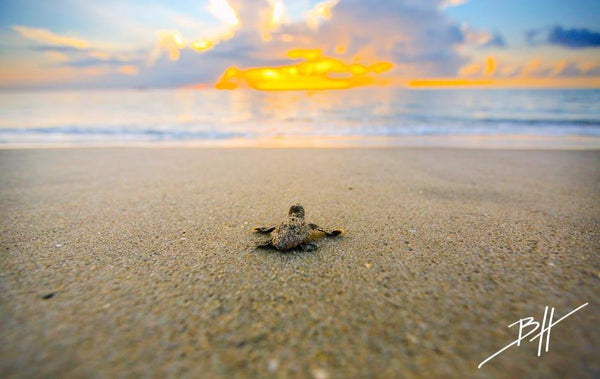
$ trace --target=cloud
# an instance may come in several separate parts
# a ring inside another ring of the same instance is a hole
[[[583,75],[593,76],[596,75],[600,75],[600,65],[596,62],[582,62],[577,65],[577,67]]]
[[[585,29],[565,29],[560,26],[554,26],[548,35],[548,42],[552,44],[558,45],[571,48],[577,48],[600,47],[600,32],[596,32]]]
[[[116,58],[96,58],[89,56],[82,59],[71,60],[67,62],[63,63],[63,65],[71,67],[92,67],[105,66],[118,67],[130,65],[138,65],[143,64],[141,60],[122,59]]]
[[[218,61],[231,62],[222,71],[233,64],[239,67],[254,67],[272,65],[275,60],[286,65],[285,54],[289,51],[300,48],[322,50],[324,55],[341,57],[346,61],[356,59],[365,64],[372,64],[378,61],[392,61],[398,64],[397,74],[409,76],[420,75],[453,75],[465,61],[456,48],[465,41],[465,36],[459,26],[442,13],[439,0],[426,0],[422,1],[406,0],[391,2],[380,0],[328,0],[320,2],[306,14],[306,19],[299,22],[283,24],[274,23],[277,2],[272,0],[232,0],[228,2],[213,0],[210,4],[211,12],[236,28],[227,39],[207,41],[211,46],[210,50],[198,49],[203,58],[197,60],[199,70]],[[154,61],[167,49],[172,60],[178,60],[194,43],[183,36],[179,43],[172,38],[162,38],[159,42],[160,49],[154,57]],[[498,44],[501,38],[485,38],[485,43]],[[217,6],[223,7],[221,11],[217,10]]]
[[[441,8],[446,8],[458,6],[463,4],[469,1],[470,0],[445,0],[441,2]]]
[[[468,64],[462,67],[459,73],[460,77],[471,78],[519,78],[523,79],[532,78],[556,78],[591,77],[600,75],[600,65],[595,62],[564,58],[557,60],[545,60],[540,57],[536,57],[528,61],[519,63],[509,62],[490,56],[485,61]]]
[[[103,69],[120,68],[119,72],[125,74],[133,75],[135,70],[133,68],[142,63],[149,50],[131,51],[123,53],[111,51],[93,46],[86,40],[59,35],[48,30],[44,29],[16,25],[11,28],[27,39],[37,42],[36,44],[28,47],[31,51],[35,51],[44,53],[40,56],[46,58],[44,62],[43,58],[38,63],[42,66],[55,68],[60,67],[75,69],[81,69],[79,71],[92,72],[96,75],[102,72],[110,72]]]
[[[281,39],[279,44],[274,44],[280,52],[286,48],[320,48],[329,56],[344,50],[343,56],[348,58],[357,57],[365,61],[388,60],[398,64],[396,72],[401,75],[441,75],[454,74],[466,59],[460,55],[456,49],[457,45],[463,43],[465,38],[459,26],[440,11],[440,1],[427,0],[423,1],[406,0],[393,2],[380,0],[342,0],[326,11],[328,20],[322,20],[315,30],[314,25],[298,24],[282,26],[274,36],[285,37],[288,41]]]
[[[554,64],[551,69],[551,75],[558,77],[585,77],[596,76],[600,75],[600,67],[597,63],[593,62],[579,62],[572,60],[562,59]]]
[[[533,46],[541,45],[545,42],[539,37],[543,34],[543,30],[539,29],[532,29],[534,30],[529,30],[525,32],[525,39],[528,45]]]
[[[146,64],[150,49],[125,52],[112,52],[100,49],[91,48],[83,49],[78,49],[67,46],[35,46],[30,50],[42,52],[44,56],[50,61],[45,65],[54,67],[58,66],[67,67],[78,69],[105,68],[111,68],[127,66],[140,66]]]
[[[489,56],[484,62],[480,63],[476,63],[467,65],[461,68],[459,72],[459,76],[464,77],[487,77],[491,76],[496,73],[497,67],[497,63],[495,57]]]
[[[503,37],[498,33],[494,33],[491,37],[482,47],[504,47],[507,45],[506,44]]]
[[[482,72],[482,65],[478,63],[472,63],[474,64],[469,64],[465,66],[460,69],[459,74],[461,76],[467,77],[471,77],[480,76]]]
[[[464,25],[460,28],[464,36],[465,44],[479,48],[500,47],[505,47],[505,42],[501,34],[497,33],[492,34],[492,33],[485,31],[480,31],[471,29],[468,25]]]
[[[29,47],[30,50],[35,51],[45,52],[48,51],[56,51],[61,52],[66,54],[69,53],[75,53],[80,54],[80,53],[88,51],[88,49],[81,49],[68,46],[57,46],[51,45],[49,46],[33,46]]]
[[[89,43],[85,40],[71,37],[57,35],[45,29],[15,25],[11,28],[16,31],[24,37],[31,40],[47,45],[57,47],[65,47],[79,49],[84,49],[89,47]]]
[[[600,32],[596,32],[585,28],[579,29],[566,29],[559,25],[558,25],[546,30],[531,30],[526,32],[526,39],[528,43],[533,46],[545,44],[549,44],[573,49],[590,48],[600,47]]]
[[[52,60],[52,61],[61,62],[65,62],[69,60],[69,58],[65,54],[58,51],[50,50],[49,50],[45,52],[45,56]]]
[[[178,31],[166,31],[162,30],[157,33],[158,37],[157,46],[150,59],[152,61],[156,60],[163,50],[166,50],[169,54],[170,59],[174,61],[178,60],[180,56],[180,50],[184,48],[185,44],[181,35]]]
[[[500,34],[483,31],[464,30],[443,11],[443,7],[459,5],[465,1],[421,0],[323,0],[304,14],[304,19],[287,19],[280,0],[211,0],[206,2],[206,13],[223,22],[220,28],[214,28],[212,36],[196,31],[192,17],[176,17],[181,27],[172,24],[147,32],[148,40],[135,52],[123,53],[107,47],[111,45],[93,46],[86,41],[56,34],[47,30],[37,29],[36,38],[26,37],[39,42],[31,49],[60,52],[64,55],[50,54],[52,65],[79,69],[102,68],[109,73],[131,74],[135,71],[138,75],[121,75],[103,78],[101,82],[87,82],[80,85],[111,85],[178,86],[201,83],[215,83],[230,66],[244,70],[256,67],[273,67],[291,65],[285,53],[297,49],[321,49],[324,56],[339,60],[347,65],[358,64],[368,67],[379,62],[391,62],[394,68],[381,76],[398,78],[454,76],[471,60],[463,55],[465,46],[480,48],[505,46],[504,40]],[[19,32],[17,25],[14,30],[24,35],[23,29]],[[130,66],[137,69],[121,69]],[[482,63],[481,72],[486,70]]]
[[[139,71],[138,67],[137,66],[129,65],[119,66],[118,71],[119,73],[125,75],[137,75]]]
[[[240,70],[236,68],[228,68],[216,85],[218,89],[234,89],[241,85],[261,90],[309,90],[332,89],[343,89],[376,84],[377,80],[374,75],[390,70],[393,65],[388,62],[381,62],[368,66],[356,63],[347,64],[337,59],[323,56],[321,51],[317,49],[297,49],[289,52],[288,57],[295,60],[301,59],[303,61],[285,66],[253,68],[244,70]]]
[[[181,39],[166,38],[167,43],[161,40],[150,63],[152,67],[140,68],[137,79],[147,81],[146,85],[182,85],[198,83],[215,83],[228,68],[243,70],[251,68],[287,66],[291,64],[285,53],[297,49],[320,49],[324,55],[349,63],[353,62],[367,66],[384,61],[393,63],[394,69],[385,75],[400,77],[417,77],[455,75],[468,59],[461,55],[459,47],[469,43],[467,34],[441,10],[444,1],[438,0],[403,0],[391,2],[382,0],[326,0],[316,4],[303,20],[281,24],[274,22],[277,0],[231,0],[227,2],[213,0],[210,4],[211,13],[232,27],[231,34],[226,38],[206,41],[210,48],[193,50],[194,41],[182,32]],[[476,47],[504,46],[502,35],[479,31]]]
[[[325,0],[315,5],[312,10],[308,12],[306,19],[308,26],[313,29],[317,29],[320,24],[324,21],[331,19],[331,9],[336,6],[339,0]]]
[[[548,69],[546,69],[542,66],[542,62],[540,57],[536,57],[528,62],[521,68],[520,73],[521,76],[540,76],[547,73]]]
[[[216,18],[229,25],[236,26],[239,24],[239,20],[235,11],[227,1],[219,0],[210,0],[208,8],[211,14]]]

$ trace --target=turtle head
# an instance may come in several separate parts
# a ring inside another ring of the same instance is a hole
[[[297,204],[292,206],[291,206],[288,213],[289,217],[304,218],[305,214],[305,213],[304,209],[302,205]]]

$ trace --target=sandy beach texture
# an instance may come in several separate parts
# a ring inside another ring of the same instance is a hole
[[[428,149],[92,149],[0,150],[1,274],[0,368],[2,377],[163,377],[310,377],[319,378],[376,377],[598,377],[600,373],[600,257],[600,151],[523,151]],[[304,204],[309,222],[346,229],[344,237],[322,241],[317,251],[284,254],[250,248],[258,240],[251,227],[281,221],[291,204]],[[555,307],[555,319],[589,301],[587,306],[552,328],[548,352],[537,357],[538,340],[508,350],[478,369],[479,362],[516,339],[518,330],[506,326],[529,315],[542,322],[545,306]]]

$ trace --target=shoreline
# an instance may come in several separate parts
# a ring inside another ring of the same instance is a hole
[[[355,136],[344,137],[336,136],[303,137],[293,136],[284,136],[280,137],[244,139],[238,138],[225,139],[135,142],[106,142],[20,143],[0,143],[0,150],[39,149],[113,148],[224,148],[264,148],[268,149],[287,148],[349,149],[358,148],[372,149],[389,148],[459,149],[480,150],[600,150],[600,136],[564,135],[560,136],[520,135],[461,135],[439,136],[429,136],[373,137]]]

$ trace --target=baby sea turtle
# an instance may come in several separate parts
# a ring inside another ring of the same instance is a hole
[[[345,232],[341,229],[330,230],[322,228],[315,224],[305,222],[305,212],[303,206],[297,204],[290,207],[288,214],[288,219],[273,227],[255,227],[253,231],[261,233],[270,233],[270,239],[265,243],[258,245],[261,248],[274,248],[281,251],[289,250],[294,248],[299,247],[306,251],[316,250],[317,246],[313,241],[324,236],[339,236]]]

